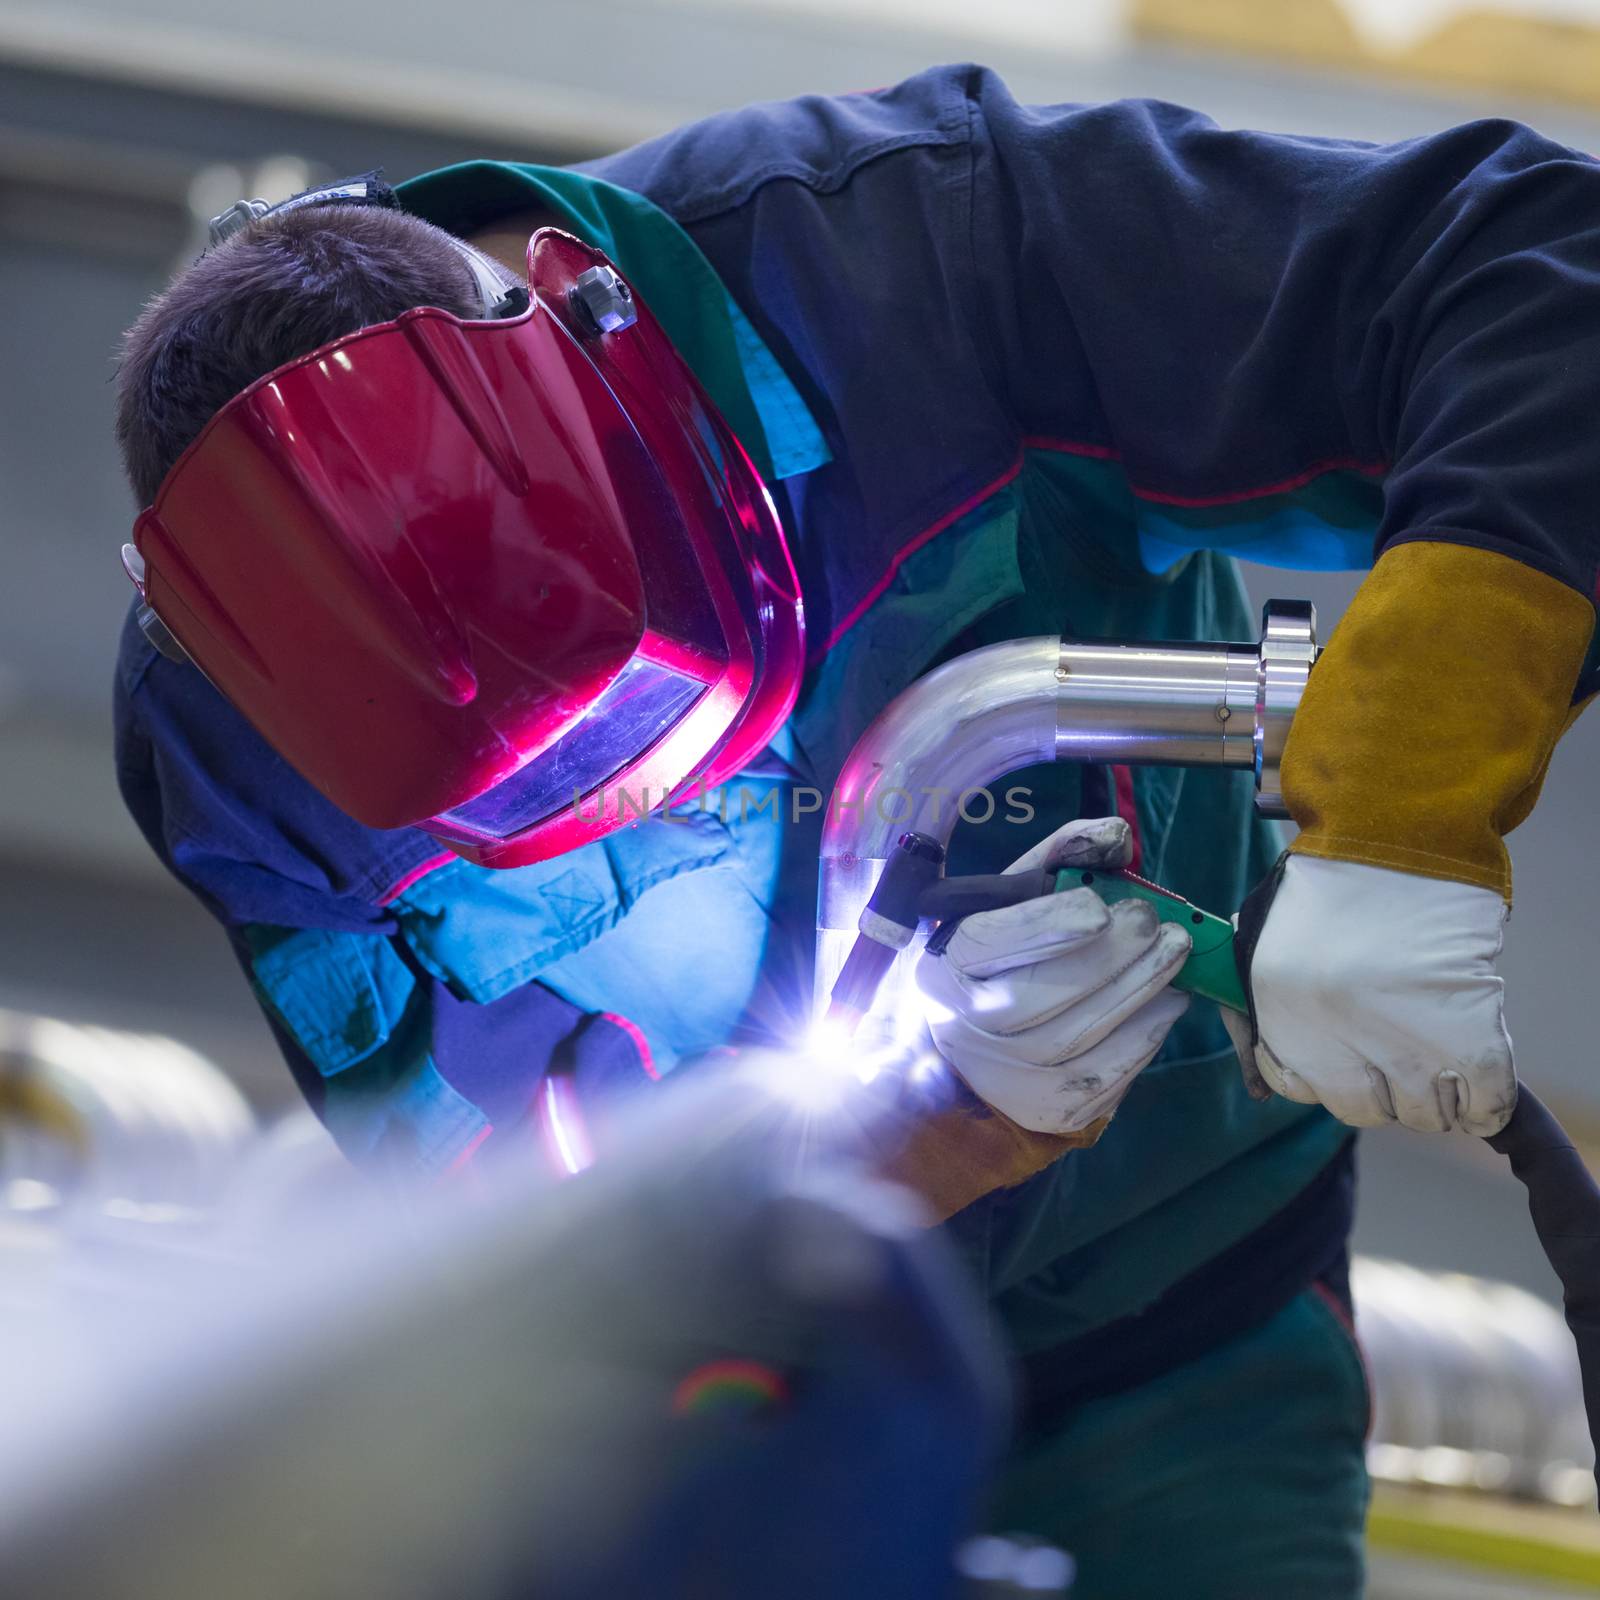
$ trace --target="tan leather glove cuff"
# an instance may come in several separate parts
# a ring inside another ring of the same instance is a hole
[[[885,1130],[874,1138],[873,1171],[918,1193],[941,1222],[993,1190],[1017,1185],[1072,1150],[1094,1144],[1111,1119],[1106,1117],[1073,1134],[1059,1136],[1030,1132],[991,1108],[962,1086],[957,1104],[915,1119],[911,1125]]]
[[[1594,609],[1586,598],[1557,580],[1506,556],[1462,545],[1420,540],[1392,547],[1381,557],[1338,625],[1311,675],[1285,750],[1282,772],[1286,804],[1302,831],[1290,848],[1302,854],[1357,862],[1480,885],[1511,896],[1511,869],[1501,837],[1531,812],[1556,742],[1577,713],[1570,702],[1594,625]]]

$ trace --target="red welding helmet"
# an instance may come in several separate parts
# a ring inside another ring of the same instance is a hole
[[[546,859],[604,834],[696,783],[720,784],[764,747],[790,712],[802,673],[803,629],[799,588],[780,524],[757,470],[652,315],[598,250],[550,227],[529,242],[527,294],[500,300],[481,256],[474,272],[491,283],[481,321],[426,307],[348,335],[264,376],[220,411],[176,464],[136,526],[124,559],[142,595],[147,632],[164,630],[286,760],[349,815],[372,827],[418,826],[481,865],[514,866]]]

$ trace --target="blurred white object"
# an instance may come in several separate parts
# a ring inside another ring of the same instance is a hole
[[[821,1449],[837,1482],[915,1479],[923,1510],[896,1551],[896,1519],[867,1504],[862,1524],[891,1542],[881,1568],[908,1578],[864,1591],[898,1598],[948,1592],[916,1577],[947,1564],[952,1550],[924,1544],[924,1528],[948,1526],[953,1549],[1008,1399],[978,1299],[935,1232],[916,1225],[905,1196],[832,1155],[797,1168],[789,1118],[753,1077],[710,1073],[669,1087],[615,1133],[614,1157],[568,1182],[520,1155],[474,1169],[479,1182],[381,1192],[350,1169],[329,1178],[317,1226],[290,1215],[234,1251],[150,1253],[59,1318],[67,1338],[0,1314],[0,1367],[29,1374],[0,1407],[0,1588],[31,1600],[417,1600],[709,1593],[745,1596],[841,1593],[837,1584],[738,1585],[756,1566],[813,1563],[831,1572],[861,1559],[866,1539],[838,1529],[839,1501],[815,1466]],[[770,1377],[762,1413],[698,1408],[684,1396],[730,1365]],[[651,1584],[645,1570],[706,1575],[709,1586]],[[282,1131],[288,1160],[307,1152],[303,1123]]]
[[[1593,1504],[1595,1492],[1578,1363],[1570,1333],[1556,1308],[1516,1287],[1459,1274],[1430,1272],[1392,1261],[1358,1257],[1350,1274],[1357,1322],[1371,1381],[1374,1408],[1367,1463],[1374,1477],[1391,1482],[1493,1491],[1573,1505]]]
[[[242,1150],[217,1219],[232,1243],[244,1243],[251,1235],[303,1221],[313,1223],[363,1180],[310,1109],[303,1106],[284,1114]]]
[[[208,247],[208,221],[243,198],[259,197],[275,204],[333,176],[321,165],[292,154],[273,154],[243,168],[230,162],[207,163],[195,171],[186,196],[190,222],[187,238],[174,265],[174,271],[187,266]]]
[[[241,1153],[255,1135],[255,1119],[241,1094],[217,1067],[189,1048],[164,1036],[125,1032],[0,1010],[0,1221],[18,1212],[36,1220],[74,1226],[193,1221],[211,1210],[234,1179]]]

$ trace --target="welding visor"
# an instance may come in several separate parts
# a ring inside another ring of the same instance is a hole
[[[546,227],[528,245],[528,289],[470,321],[427,307],[348,335],[266,375],[221,410],[177,463],[137,523],[124,560],[140,592],[147,631],[170,638],[289,763],[349,815],[376,829],[415,825],[484,866],[522,866],[574,848],[663,803],[738,772],[771,738],[791,710],[803,665],[803,620],[798,584],[779,521],[758,472],[659,325],[602,254],[562,231]]]

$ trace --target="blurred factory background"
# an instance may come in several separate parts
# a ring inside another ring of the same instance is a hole
[[[379,6],[372,0],[94,0],[32,5],[0,2],[0,371],[0,775],[0,1008],[170,1034],[219,1063],[260,1111],[288,1105],[290,1081],[222,940],[196,905],[161,872],[121,808],[110,767],[110,666],[129,591],[116,557],[134,511],[111,441],[111,375],[118,334],[203,236],[204,219],[242,194],[286,195],[316,177],[383,166],[392,179],[475,154],[556,162],[591,156],[737,102],[885,84],[939,60],[981,59],[1004,73],[1021,99],[1045,102],[1151,96],[1198,106],[1223,124],[1389,141],[1481,115],[1513,115],[1578,148],[1600,149],[1600,2],[1503,0],[1496,19],[1447,0],[1309,0],[1299,4],[1002,0],[612,0],[604,7],[484,0],[469,8]],[[1557,756],[1540,811],[1512,840],[1519,894],[1505,964],[1521,1069],[1581,1134],[1600,1128],[1593,975],[1600,876],[1591,798],[1600,786],[1600,713],[1578,725]],[[1366,1139],[1360,1248],[1424,1267],[1469,1270],[1554,1295],[1515,1186],[1473,1140]],[[1315,598],[1326,636],[1355,579],[1251,571],[1253,592]]]

